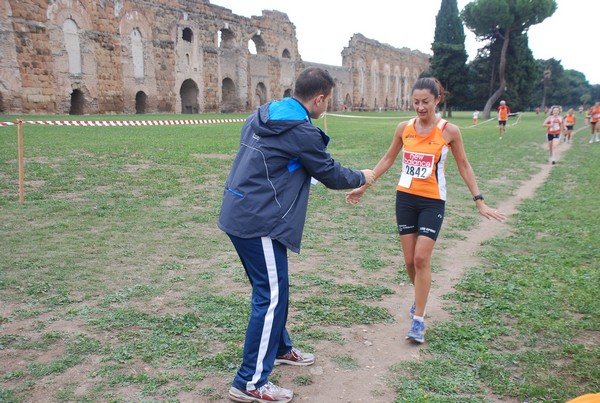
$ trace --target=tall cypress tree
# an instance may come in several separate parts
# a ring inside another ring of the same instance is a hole
[[[434,39],[432,45],[433,55],[430,61],[432,75],[440,80],[446,91],[444,105],[444,112],[448,108],[450,116],[453,107],[462,103],[466,97],[468,74],[468,69],[466,63],[468,57],[465,46],[465,36],[463,24],[460,17],[456,0],[442,0],[440,9],[436,17],[436,25]]]

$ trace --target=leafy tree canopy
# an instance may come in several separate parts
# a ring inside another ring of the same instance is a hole
[[[494,102],[506,91],[508,83],[506,77],[507,52],[511,37],[515,34],[519,35],[525,33],[530,26],[540,23],[555,12],[557,5],[555,0],[477,0],[467,4],[460,15],[468,28],[474,32],[476,36],[482,39],[493,40],[500,38],[502,42],[498,70],[498,87],[487,101],[483,111],[484,117],[489,118],[491,108]]]

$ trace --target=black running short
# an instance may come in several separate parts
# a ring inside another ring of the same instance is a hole
[[[403,235],[416,233],[430,238],[434,240],[437,240],[443,221],[445,210],[445,201],[437,199],[428,198],[399,191],[396,192],[396,215],[399,234]]]

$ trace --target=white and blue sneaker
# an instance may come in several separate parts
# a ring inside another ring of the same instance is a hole
[[[418,343],[424,343],[425,339],[425,325],[423,321],[412,319],[411,327],[406,337],[407,340]]]

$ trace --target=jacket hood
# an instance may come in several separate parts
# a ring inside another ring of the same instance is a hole
[[[259,107],[258,111],[255,115],[254,120],[250,123],[254,132],[261,137],[276,136],[282,134],[291,129],[299,125],[307,122],[311,123],[311,119],[309,114],[305,107],[297,100],[293,98],[285,98],[280,101],[274,101]]]

